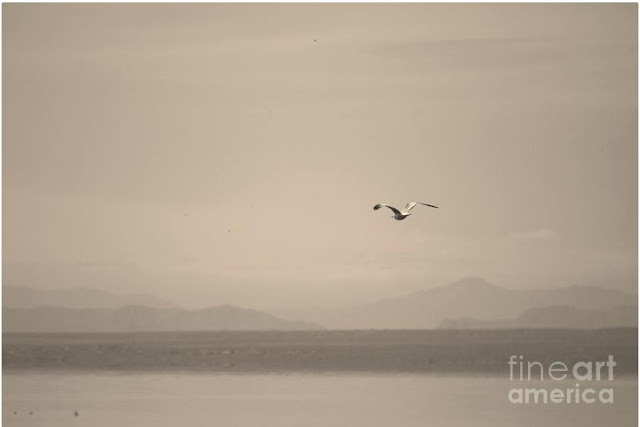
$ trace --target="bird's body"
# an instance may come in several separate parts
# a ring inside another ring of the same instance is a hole
[[[402,210],[398,210],[398,209],[387,204],[376,204],[373,209],[377,210],[384,206],[392,210],[394,214],[392,218],[399,221],[404,219],[412,215],[410,211],[418,204],[434,208],[438,208],[437,206],[429,204],[418,202],[408,202]]]

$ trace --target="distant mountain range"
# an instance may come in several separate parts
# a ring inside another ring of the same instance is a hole
[[[614,290],[587,286],[577,286],[543,289],[508,289],[491,284],[480,278],[467,278],[443,286],[369,304],[339,309],[298,309],[273,312],[279,317],[264,312],[223,305],[199,310],[186,310],[149,295],[114,294],[110,292],[77,288],[53,290],[5,286],[3,290],[3,331],[9,331],[109,331],[254,330],[349,329],[428,329],[441,328],[464,329],[513,328],[597,328],[627,326],[637,326],[637,295]]]
[[[45,289],[23,286],[3,286],[3,307],[18,308],[33,308],[43,306],[50,306],[72,308],[117,308],[129,305],[135,305],[151,307],[161,307],[165,308],[176,307],[176,305],[147,294],[120,294],[102,290],[81,288]]]
[[[121,294],[100,290],[81,288],[55,289],[46,289],[12,286],[3,286],[3,332],[109,332],[211,330],[283,330],[322,329],[318,325],[307,322],[301,322],[281,319],[264,312],[224,305],[198,310],[187,310],[153,296],[144,294]]]
[[[199,331],[222,330],[318,330],[320,326],[311,323],[284,320],[263,312],[229,306],[219,306],[198,310],[189,310],[170,308],[160,308],[136,306],[128,306],[120,308],[92,308],[84,309],[45,306],[34,308],[3,308],[3,332],[125,332],[148,331]]]
[[[595,329],[625,327],[637,327],[638,305],[633,305],[617,306],[607,310],[588,310],[567,306],[557,306],[529,309],[515,319],[503,320],[481,320],[468,318],[452,319],[446,319],[440,323],[439,328],[444,329],[541,329],[555,328],[576,329]]]
[[[505,325],[512,321],[515,328],[519,321],[513,321],[531,309],[565,306],[567,310],[609,310],[615,307],[633,305],[637,303],[638,296],[614,290],[584,286],[542,289],[508,289],[491,284],[480,278],[467,278],[447,285],[412,293],[402,297],[382,300],[374,303],[338,310],[313,309],[284,311],[277,314],[285,317],[290,316],[318,323],[330,329],[426,329],[442,327],[442,322],[448,319],[474,319],[471,323],[479,325],[483,322],[486,327],[491,327],[490,322]],[[556,317],[557,323],[550,320],[547,327],[565,327],[566,322]]]

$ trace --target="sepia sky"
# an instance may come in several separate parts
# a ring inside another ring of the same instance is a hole
[[[120,292],[146,292],[189,306],[232,304],[261,307],[358,304],[435,286],[467,276],[479,276],[506,287],[550,287],[585,284],[637,291],[638,173],[637,4],[408,4],[400,5],[276,4],[160,4],[3,4],[3,280],[5,285],[102,288]],[[400,207],[412,200],[440,205],[438,210],[417,206],[407,221],[393,221],[389,210],[372,211],[373,204],[384,202]]]

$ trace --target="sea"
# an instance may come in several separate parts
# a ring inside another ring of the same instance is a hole
[[[604,374],[601,381],[554,380],[549,378],[527,380],[511,379],[506,355],[519,347],[505,347],[502,331],[487,335],[417,332],[379,333],[357,332],[322,335],[268,333],[255,335],[227,333],[95,335],[4,335],[2,393],[3,403],[2,420],[4,426],[238,426],[282,427],[341,426],[349,427],[426,426],[456,427],[461,426],[638,426],[638,404],[637,359],[637,330],[591,335],[592,349],[582,332],[568,331],[565,349],[549,344],[550,357],[543,360],[545,366],[553,362],[554,353],[569,365],[603,356],[608,350],[620,352],[620,369],[610,381]],[[566,402],[538,401],[518,402],[514,390],[528,388],[581,395],[586,400]],[[544,337],[555,343],[558,332],[539,331],[515,342],[536,342],[544,348]],[[444,363],[453,354],[459,354],[457,363]],[[366,364],[367,347],[376,363]],[[476,347],[473,358],[461,353],[470,351],[468,346]],[[294,370],[274,360],[290,360]],[[416,353],[428,361],[417,365]],[[597,399],[603,389],[607,389],[604,401]],[[202,365],[206,358],[220,362]],[[606,337],[617,336],[615,346]],[[353,352],[355,361],[345,362]],[[488,358],[502,359],[492,364]],[[541,357],[527,353],[523,357]]]

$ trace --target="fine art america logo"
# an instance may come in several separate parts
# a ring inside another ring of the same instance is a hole
[[[549,403],[560,404],[590,404],[595,403],[612,404],[614,400],[614,392],[611,386],[614,376],[614,368],[617,364],[611,354],[606,361],[580,361],[572,364],[556,361],[546,365],[537,361],[528,361],[521,355],[510,355],[508,362],[510,373],[510,380],[526,386],[511,388],[508,393],[508,401],[514,404],[545,404]],[[540,385],[536,387],[529,387],[534,384]]]

